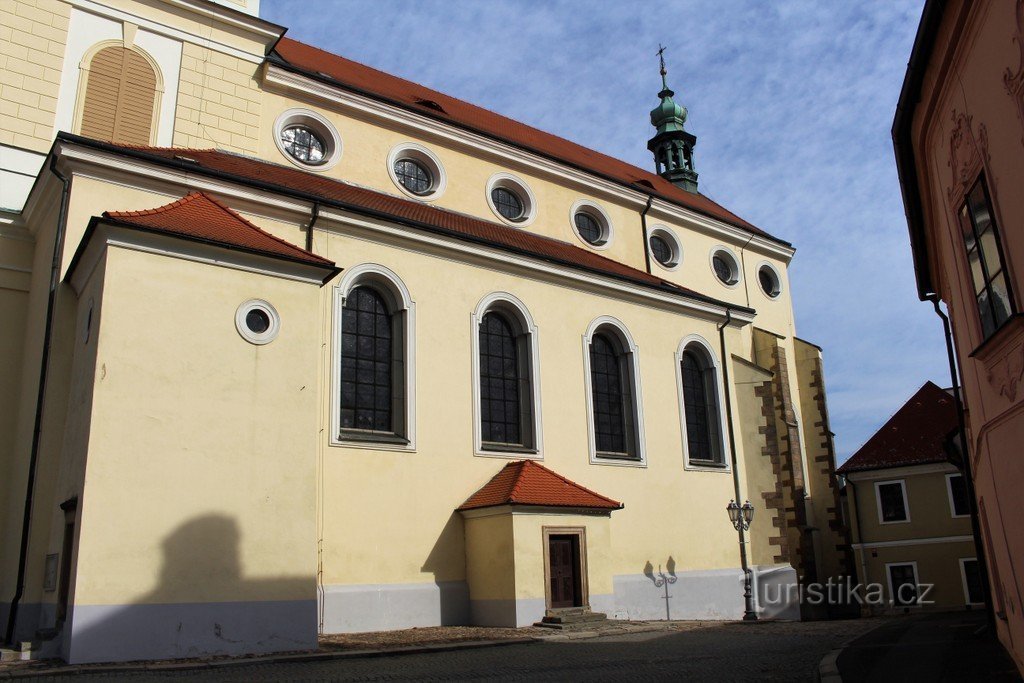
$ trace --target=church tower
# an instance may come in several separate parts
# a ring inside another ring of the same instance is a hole
[[[658,132],[648,141],[648,149],[654,153],[657,173],[679,187],[690,192],[696,193],[698,175],[693,166],[693,149],[696,143],[695,136],[685,131],[684,126],[687,116],[687,109],[672,99],[675,93],[667,86],[665,64],[663,54],[665,48],[660,48],[658,53],[660,58],[660,73],[662,78],[663,88],[658,94],[662,102],[650,112],[651,122]]]

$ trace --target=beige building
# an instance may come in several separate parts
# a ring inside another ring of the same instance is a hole
[[[973,503],[985,562],[996,631],[1020,670],[1024,673],[1024,574],[1020,567],[1024,552],[1024,524],[1015,506],[1024,480],[1024,460],[1020,458],[1024,436],[1024,317],[1021,306],[1024,299],[1024,196],[1018,190],[1024,177],[1024,0],[971,2],[931,0],[925,4],[893,126],[893,138],[910,233],[918,294],[941,312],[939,302],[945,302],[949,322],[945,327],[951,367],[956,367],[962,392],[969,470],[973,483]]]
[[[863,610],[874,613],[906,612],[921,609],[983,608],[985,603],[972,532],[966,482],[957,464],[956,435],[958,431],[955,403],[951,393],[929,382],[904,404],[838,471],[847,481],[846,495],[859,583],[865,586]],[[870,585],[877,586],[872,597]]]
[[[445,95],[283,37],[285,29],[260,19],[255,0],[16,0],[0,5],[0,305],[5,363],[0,368],[0,617],[12,641],[37,640],[37,650],[78,662],[301,649],[315,646],[317,634],[448,624],[525,625],[570,606],[622,619],[800,617],[800,604],[766,600],[766,590],[848,573],[848,540],[840,522],[820,348],[796,338],[787,270],[795,249],[699,194],[687,113],[664,82],[653,113],[653,174]],[[756,516],[741,545],[724,509],[731,499],[752,501]],[[661,572],[676,578],[669,600],[656,582]]]

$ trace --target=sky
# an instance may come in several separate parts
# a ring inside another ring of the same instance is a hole
[[[639,3],[604,0],[576,0],[561,2],[478,0],[262,0],[261,17],[288,27],[289,36],[468,101],[652,171],[654,162],[645,145],[653,133],[648,116],[660,87],[656,50],[665,44],[669,85],[689,111],[687,129],[698,137],[695,155],[700,191],[757,226],[796,245],[790,276],[798,336],[824,347],[827,398],[839,463],[851,455],[926,381],[950,385],[941,325],[930,304],[918,300],[890,133],[894,112],[923,4],[921,0],[862,2],[688,0]]]

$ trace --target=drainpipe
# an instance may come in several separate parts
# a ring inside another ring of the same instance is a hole
[[[950,374],[962,446],[963,475],[966,483],[972,529],[983,594],[986,604],[986,614],[990,627],[995,628],[995,607],[993,603],[988,577],[987,562],[984,552],[977,506],[969,445],[967,438],[964,410],[964,404],[962,400],[949,318],[940,308],[938,294],[932,293],[924,298],[931,302],[936,313],[942,321],[945,338]]]
[[[726,307],[726,319],[718,328],[722,361],[726,420],[728,433],[734,485],[735,499],[737,503],[742,499],[737,460],[731,402],[731,397],[727,350],[725,338],[725,330],[732,320],[732,313],[730,308]],[[751,585],[752,574],[748,562],[746,541],[742,525],[737,529],[741,560],[741,565],[744,575],[744,599],[745,611],[743,621],[753,621],[758,619],[754,606]]]
[[[60,269],[65,233],[70,184],[70,179],[62,175],[56,168],[57,156],[51,156],[50,171],[62,182],[62,192],[57,224],[55,232],[45,323],[42,354],[40,364],[37,396],[32,440],[28,470],[16,586],[16,590],[11,603],[5,635],[5,642],[14,644],[14,634],[19,602],[23,598],[36,472],[41,434],[41,429],[51,343],[56,293],[59,282]]]
[[[653,195],[648,195],[645,207],[641,214],[644,250],[646,270],[647,274],[651,274],[651,259],[646,216],[651,207],[653,198]]]
[[[305,247],[306,251],[312,253],[313,245],[313,239],[314,227],[319,218],[320,212],[320,202],[314,202],[311,215],[311,218],[307,228],[305,243]]]
[[[864,547],[859,502],[859,498],[855,484],[851,479],[847,478],[846,484],[850,487],[853,501],[853,510],[856,523],[857,535],[856,544],[860,545],[860,556],[861,576],[857,578],[859,583],[868,584],[868,577],[866,557],[866,548]]]

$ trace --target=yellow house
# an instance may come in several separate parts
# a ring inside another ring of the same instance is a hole
[[[866,587],[864,608],[873,612],[902,612],[914,609],[956,609],[984,607],[984,599],[970,518],[968,494],[962,472],[954,462],[956,451],[953,446],[958,429],[954,398],[929,381],[899,410],[837,471],[846,478],[849,515],[860,585],[875,585],[875,599],[868,599]]]
[[[796,338],[787,268],[796,250],[700,194],[687,115],[664,80],[651,119],[654,174],[450,97],[284,37],[284,28],[259,19],[257,0],[15,0],[0,5],[0,305],[5,363],[0,368],[0,617],[8,642],[36,641],[36,650],[80,662],[313,648],[318,634],[452,624],[522,625],[588,610],[618,619],[800,617],[800,604],[765,600],[766,590],[849,574],[848,537],[840,522],[820,348]],[[724,508],[749,498],[755,513],[748,532],[735,531]],[[675,579],[668,599],[658,581]]]

